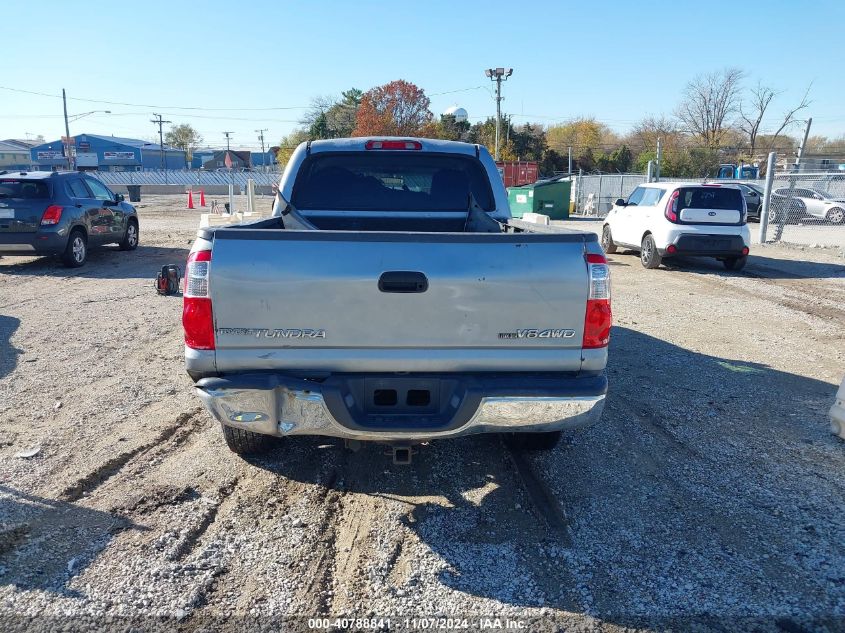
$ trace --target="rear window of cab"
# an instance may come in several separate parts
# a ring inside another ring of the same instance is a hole
[[[482,163],[473,157],[449,153],[379,152],[367,152],[312,153],[303,163],[295,180],[291,203],[299,210],[316,210],[405,212],[422,211],[466,211],[469,207],[470,196],[484,210],[493,210],[495,206],[492,190]]]

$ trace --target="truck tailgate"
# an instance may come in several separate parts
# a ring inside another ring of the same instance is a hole
[[[241,229],[219,229],[215,232],[209,282],[215,322],[217,370],[221,372],[282,369],[336,372],[457,371],[578,371],[581,366],[581,348],[589,278],[584,256],[585,235],[573,232],[535,234],[399,233]]]

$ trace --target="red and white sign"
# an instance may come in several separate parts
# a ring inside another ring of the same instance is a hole
[[[231,169],[232,169],[233,165],[233,162],[230,153],[227,151],[225,155],[224,162],[226,168]]]

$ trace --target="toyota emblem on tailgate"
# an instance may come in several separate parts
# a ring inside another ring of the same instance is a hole
[[[708,215],[712,217],[715,216],[716,216],[716,212],[714,211],[710,211]]]

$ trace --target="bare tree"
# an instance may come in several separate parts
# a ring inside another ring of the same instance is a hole
[[[771,151],[777,141],[780,134],[789,127],[798,122],[795,115],[802,110],[806,108],[810,105],[809,95],[812,84],[812,82],[808,87],[800,103],[796,106],[786,112],[783,116],[780,126],[772,136],[768,151]]]
[[[730,116],[737,110],[744,72],[736,68],[727,68],[719,72],[712,72],[698,76],[688,83],[684,92],[684,98],[676,112],[679,119],[685,124],[689,131],[699,137],[708,148],[715,149],[720,146],[726,122]]]
[[[775,92],[772,88],[764,86],[759,80],[757,86],[751,90],[750,104],[746,105],[741,102],[739,104],[739,113],[740,117],[739,126],[742,131],[748,136],[749,146],[749,154],[752,159],[755,155],[755,152],[758,135],[766,112],[771,102],[779,93]]]
[[[665,148],[668,138],[670,143],[681,144],[683,134],[675,120],[662,116],[657,117],[649,115],[634,125],[626,142],[636,149],[643,151],[656,149],[657,139],[662,139]]]

